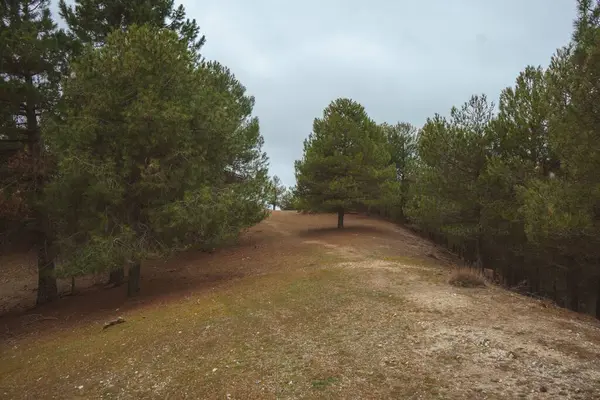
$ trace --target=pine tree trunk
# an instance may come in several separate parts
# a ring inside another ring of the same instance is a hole
[[[337,224],[338,229],[340,229],[344,228],[344,210],[343,208],[339,210],[338,211],[338,226]]]
[[[481,229],[481,225],[479,225],[478,228],[478,233],[476,238],[475,247],[475,264],[477,269],[481,271],[483,271],[484,267],[483,258],[483,234]]]
[[[111,271],[109,276],[109,280],[108,284],[111,284],[115,286],[120,286],[123,284],[125,276],[125,271],[123,266],[119,268]]]
[[[600,319],[600,277],[599,275],[597,284],[596,303],[596,307],[595,314],[598,319]]]
[[[36,238],[38,265],[38,287],[36,304],[44,304],[53,301],[58,297],[58,292],[55,274],[55,267],[54,260],[49,251],[51,244],[47,232],[47,220],[45,215],[37,209],[34,216],[35,220]],[[33,175],[34,185],[33,190],[37,197],[41,192],[42,186],[38,168],[42,159],[42,150],[40,132],[38,124],[35,104],[35,99],[28,97],[26,100],[26,112],[27,124],[28,146],[32,158],[33,168]],[[24,78],[28,85],[33,86],[33,80],[32,76],[28,75]]]
[[[274,212],[276,208],[276,204],[272,204],[272,209]]]
[[[554,268],[553,271],[553,298],[554,302],[558,304],[559,297],[557,281],[558,280],[557,276],[557,272],[558,273],[556,268]],[[600,279],[599,281],[599,287],[600,285]],[[599,289],[599,295],[600,293],[600,287]]]
[[[139,261],[138,261],[130,264],[128,272],[128,296],[133,296],[139,293],[140,289],[141,264]]]
[[[53,258],[49,254],[48,250],[49,244],[45,237],[42,237],[38,246],[38,286],[36,304],[41,305],[52,301],[58,298],[58,292],[55,274],[55,266]]]
[[[571,264],[569,266],[568,275],[567,279],[568,279],[569,303],[569,308],[574,311],[579,312],[579,275],[578,266]],[[569,258],[569,261],[573,262],[573,258]]]

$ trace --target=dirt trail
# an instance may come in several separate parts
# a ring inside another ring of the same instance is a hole
[[[0,398],[129,398],[287,399],[313,398],[368,399],[390,398],[423,399],[600,399],[600,324],[590,318],[554,308],[495,287],[480,289],[458,289],[446,284],[451,255],[406,230],[385,222],[350,214],[343,232],[335,229],[335,215],[303,215],[291,212],[275,212],[269,219],[249,231],[238,246],[209,255],[190,252],[166,263],[149,264],[144,268],[143,295],[127,302],[119,289],[92,290],[80,296],[63,299],[59,305],[32,312],[50,318],[29,321],[27,315],[0,319],[0,326],[8,329],[0,346]],[[121,314],[128,322],[102,331],[103,321]]]

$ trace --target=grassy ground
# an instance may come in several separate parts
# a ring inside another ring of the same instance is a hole
[[[108,300],[105,290],[65,299],[57,306],[39,311],[45,318],[29,321],[27,314],[7,320],[0,350],[0,398],[113,399],[318,399],[322,398],[363,399],[393,398],[428,399],[600,398],[600,326],[589,318],[543,306],[539,303],[493,287],[473,289],[456,288],[447,284],[451,257],[427,242],[391,224],[350,215],[343,233],[333,229],[336,216],[309,216],[277,211],[266,221],[250,231],[238,247],[209,256],[191,253],[167,265],[158,264],[144,268],[143,295],[137,300]],[[127,322],[102,330],[104,321],[122,315]],[[110,303],[104,309],[92,305]]]

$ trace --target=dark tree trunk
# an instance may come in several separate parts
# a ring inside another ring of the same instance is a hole
[[[569,308],[574,311],[579,312],[579,274],[578,267],[573,264],[569,265],[568,278],[569,303]],[[568,260],[572,262],[572,259]]]
[[[338,226],[337,224],[338,229],[340,229],[344,228],[344,209],[340,209],[339,211],[338,209]]]
[[[37,256],[38,260],[38,283],[37,298],[36,302],[38,305],[48,303],[58,298],[58,292],[55,274],[55,265],[53,259],[49,253],[47,240],[44,238],[38,246],[38,252]]]
[[[129,267],[128,274],[128,296],[133,296],[140,292],[140,287],[141,263],[137,260],[135,263],[131,263]]]
[[[536,289],[536,285],[538,277],[537,270],[537,262],[535,266],[531,266],[532,262],[529,263],[530,267],[530,269],[526,272],[528,272],[528,276],[529,290],[531,294],[538,294],[538,292]],[[533,261],[534,263],[537,261]]]
[[[115,286],[119,286],[123,284],[124,283],[125,273],[124,266],[119,268],[111,271],[109,276],[109,280],[108,284],[111,284]]]
[[[55,274],[55,269],[54,258],[50,251],[51,247],[51,241],[48,235],[48,222],[46,216],[37,208],[34,215],[35,221],[38,273],[38,286],[36,303],[39,305],[53,301],[58,297],[58,292]],[[44,178],[40,173],[39,167],[42,161],[42,148],[40,131],[37,119],[36,100],[33,96],[28,96],[25,103],[27,124],[28,148],[32,158],[33,174],[32,178],[34,183],[33,190],[37,197],[41,192]],[[26,75],[25,80],[28,85],[34,86],[32,75]]]
[[[475,245],[475,264],[477,269],[481,271],[483,271],[484,267],[483,258],[483,241],[481,233],[477,236],[477,237]]]
[[[559,297],[557,281],[558,278],[557,277],[558,272],[556,268],[554,268],[553,271],[553,300],[558,304]],[[599,287],[600,285],[600,279],[599,281]],[[600,291],[599,289],[599,293],[600,295]]]
[[[598,319],[600,319],[600,277],[598,277],[597,287],[596,302],[596,307],[595,314]]]
[[[272,210],[275,210],[276,208],[276,204],[272,204]]]

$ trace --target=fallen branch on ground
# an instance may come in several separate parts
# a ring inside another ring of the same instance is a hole
[[[103,329],[106,329],[114,325],[120,324],[126,322],[124,318],[120,317],[119,317],[116,319],[108,322],[104,325]]]

